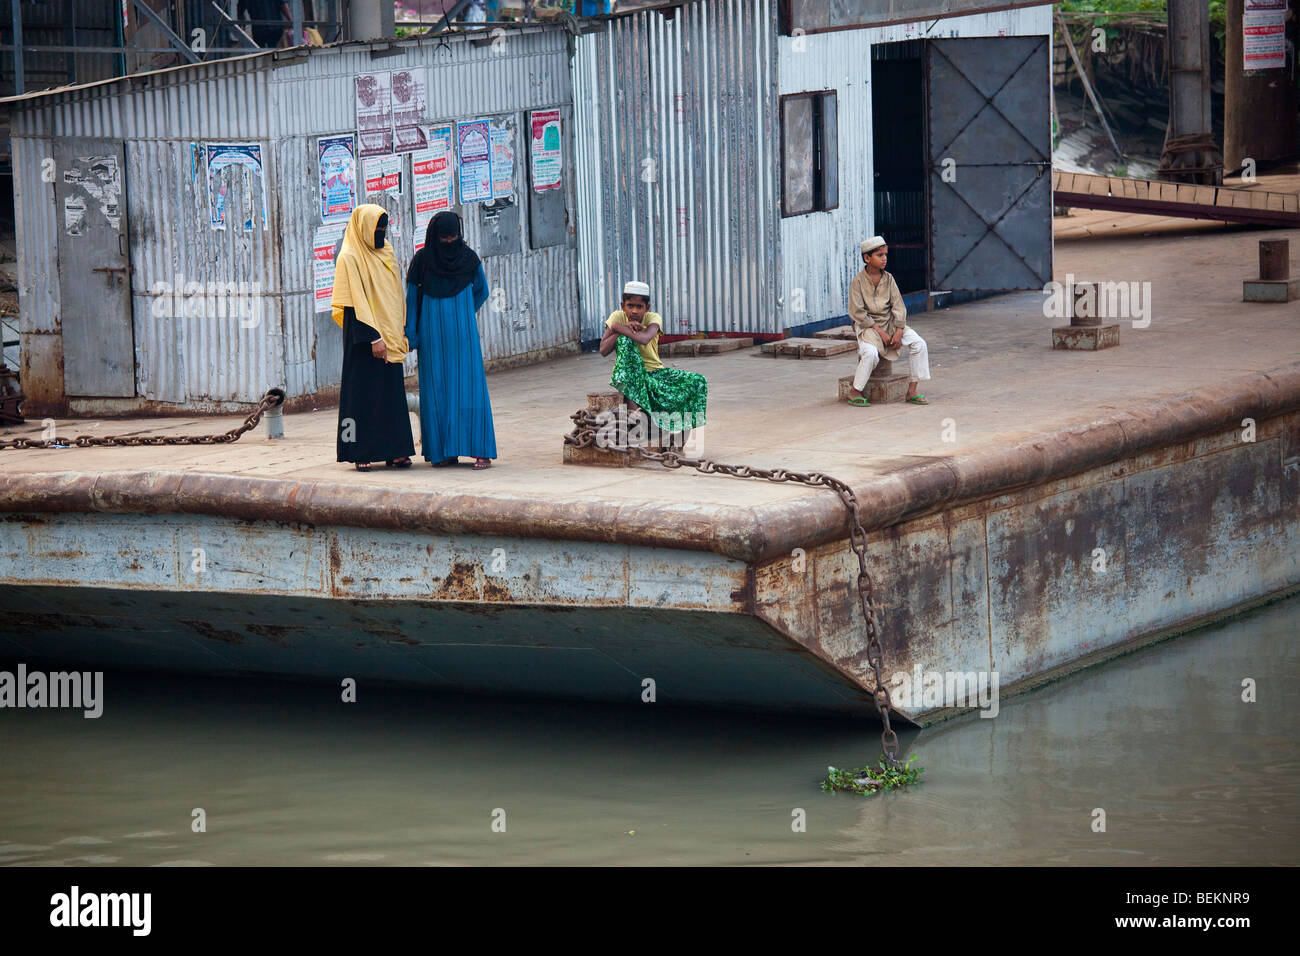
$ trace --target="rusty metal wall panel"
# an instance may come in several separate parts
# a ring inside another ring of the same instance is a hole
[[[315,362],[321,339],[335,331],[327,316],[312,311],[311,248],[318,222],[315,137],[354,131],[353,76],[366,71],[408,68],[427,69],[430,122],[514,112],[522,124],[526,110],[558,106],[571,130],[571,89],[567,37],[562,29],[510,31],[501,42],[473,43],[454,37],[446,47],[424,40],[401,45],[402,53],[375,58],[368,43],[325,49],[290,63],[263,56],[239,58],[63,92],[15,105],[14,114],[16,153],[16,172],[27,198],[18,239],[26,276],[48,276],[23,308],[33,329],[57,327],[58,311],[52,192],[38,180],[49,137],[82,136],[123,140],[126,145],[138,390],[142,399],[209,407],[256,400],[269,385],[283,386],[294,397],[338,382],[338,363]],[[577,341],[576,241],[533,252],[521,224],[521,254],[487,258],[490,283],[499,290],[500,311],[480,313],[485,358],[503,360]],[[190,145],[218,141],[261,142],[266,176],[268,229],[210,229],[203,162],[192,176]],[[176,310],[169,294],[192,284],[232,283],[258,302],[257,324],[211,315],[211,301]],[[516,156],[517,201],[523,198],[527,174],[521,136]],[[571,155],[565,154],[566,194],[571,219],[575,189]],[[466,216],[468,241],[479,240],[477,214]],[[400,243],[404,267],[411,247],[409,234]]]
[[[778,38],[779,93],[783,94],[832,89],[837,91],[839,147],[839,208],[829,211],[785,218],[780,221],[781,314],[784,326],[793,326],[846,314],[848,288],[853,276],[860,270],[859,241],[876,233],[874,204],[870,46],[933,37],[1021,36],[1051,33],[1051,6],[1037,6],[933,21],[840,31],[799,37]]]
[[[671,20],[655,9],[608,21],[605,30],[578,39],[574,69],[581,230],[579,264],[583,339],[596,338],[626,279],[639,278],[651,284],[653,307],[665,317],[665,332],[732,331],[779,332],[780,318],[776,308],[778,244],[775,107],[775,1],[771,0],[719,0],[677,8]]]
[[[16,234],[21,237],[17,245],[17,283],[19,287],[20,328],[23,333],[60,332],[58,290],[57,243],[58,226],[53,182],[46,182],[42,176],[42,164],[52,157],[52,144],[46,136],[31,136],[26,127],[15,125],[11,138]]]
[[[566,33],[551,29],[535,32],[509,32],[496,43],[473,43],[462,37],[454,37],[442,48],[435,41],[421,40],[401,45],[402,53],[375,58],[365,46],[316,51],[305,61],[276,69],[269,76],[279,136],[313,136],[355,129],[353,77],[361,73],[385,70],[427,69],[428,89],[427,120],[433,122],[568,104],[572,96]]]
[[[528,183],[524,137],[527,110],[560,107],[566,150],[570,149],[572,116],[568,47],[563,31],[509,32],[501,42],[476,44],[456,36],[445,48],[426,40],[402,45],[403,53],[375,59],[366,47],[322,51],[299,63],[271,73],[270,90],[276,126],[282,137],[276,149],[283,252],[286,375],[291,396],[338,383],[342,360],[334,339],[338,331],[325,314],[312,313],[311,272],[312,239],[318,225],[315,138],[354,131],[354,77],[362,72],[399,69],[426,69],[429,97],[426,118],[429,124],[512,113],[519,124],[515,162],[516,204],[522,204]],[[562,245],[533,251],[521,214],[514,254],[483,257],[492,296],[478,315],[484,360],[509,360],[578,341],[575,240]],[[409,162],[404,165],[406,231],[396,243],[403,269],[411,256],[413,221]],[[482,253],[484,236],[476,203],[461,208],[467,242]],[[565,194],[571,219],[575,195],[571,156],[565,152]],[[404,367],[407,375],[417,372],[414,354]]]
[[[281,315],[280,236],[276,227],[276,198],[273,162],[265,141],[262,145],[267,179],[268,229],[261,228],[259,209],[250,232],[231,222],[225,230],[210,228],[206,178],[202,164],[192,170],[190,143],[152,140],[127,142],[128,212],[131,224],[131,252],[139,396],[156,401],[199,403],[256,401],[269,386],[284,386],[285,338]]]

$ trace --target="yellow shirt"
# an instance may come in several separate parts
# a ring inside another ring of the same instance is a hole
[[[646,371],[651,372],[664,368],[658,353],[657,344],[661,333],[656,333],[655,337],[647,344],[638,346]],[[658,313],[648,311],[641,320],[641,324],[648,328],[651,324],[658,325],[662,332],[662,320]],[[617,323],[630,321],[622,310],[617,310],[610,315],[606,322],[607,329]]]

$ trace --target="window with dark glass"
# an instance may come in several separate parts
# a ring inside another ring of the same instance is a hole
[[[836,208],[838,204],[838,158],[836,93],[831,91],[788,95],[781,98],[782,199],[782,215],[792,216]]]

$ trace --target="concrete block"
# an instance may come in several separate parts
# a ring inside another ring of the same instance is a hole
[[[1274,280],[1256,279],[1243,281],[1243,302],[1260,302],[1283,303],[1300,299],[1300,276],[1287,279]]]
[[[873,374],[867,381],[866,396],[872,404],[880,404],[899,403],[905,401],[910,376],[903,374],[891,374],[880,376]],[[847,401],[852,385],[853,375],[839,378],[838,398],[842,401]]]
[[[1060,350],[1099,350],[1119,345],[1119,324],[1112,325],[1084,326],[1071,325],[1052,329],[1052,348]]]
[[[641,457],[635,452],[602,449],[596,446],[580,447],[565,442],[563,446],[563,463],[569,464],[619,468],[629,467]]]
[[[614,411],[622,401],[622,395],[617,390],[603,390],[601,391],[587,394],[587,402],[588,410],[594,413],[605,411]]]

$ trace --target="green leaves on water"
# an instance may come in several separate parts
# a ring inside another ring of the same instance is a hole
[[[846,791],[862,795],[870,795],[886,790],[899,789],[917,783],[925,768],[912,766],[918,756],[912,753],[902,767],[890,768],[883,756],[875,767],[855,769],[839,769],[828,766],[828,776],[820,783],[820,788],[825,792]]]

